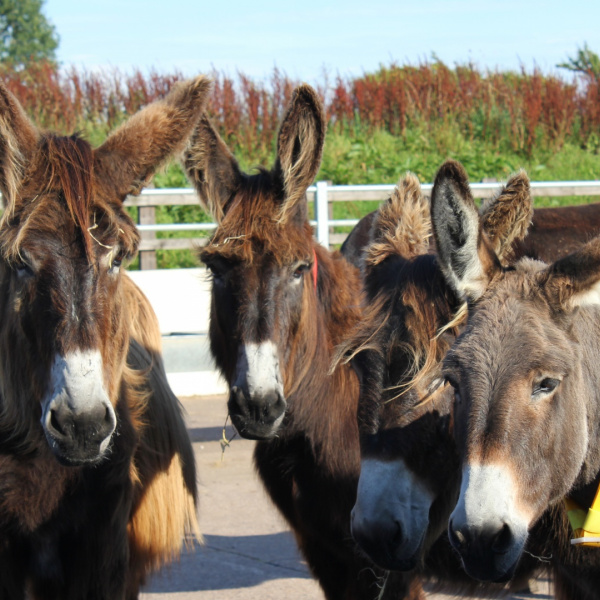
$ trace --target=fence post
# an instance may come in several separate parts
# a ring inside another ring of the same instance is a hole
[[[316,233],[317,241],[329,250],[329,225],[328,194],[327,190],[328,186],[328,181],[320,181],[316,183],[315,206],[315,216],[317,223],[317,229]]]
[[[140,263],[140,270],[149,270],[157,268],[156,251],[154,250],[139,251]],[[152,224],[156,224],[155,207],[153,206],[145,206],[138,209],[138,220],[140,225]],[[141,240],[156,239],[156,235],[155,232],[141,232]]]

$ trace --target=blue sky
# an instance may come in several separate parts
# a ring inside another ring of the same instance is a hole
[[[187,76],[216,69],[233,76],[239,71],[255,78],[267,77],[276,66],[292,78],[313,83],[323,81],[325,71],[329,77],[358,75],[392,61],[416,64],[434,53],[450,65],[472,61],[482,68],[518,69],[522,65],[530,71],[535,64],[547,73],[587,42],[591,49],[600,54],[600,0],[543,1],[509,0],[416,0],[412,1],[348,0],[341,2],[306,0],[302,2],[249,0],[170,0],[45,0],[44,11],[62,37],[57,57],[66,66],[72,65],[89,69],[116,67],[126,71],[137,68],[167,72],[177,69]]]

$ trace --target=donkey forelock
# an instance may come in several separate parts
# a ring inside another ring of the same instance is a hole
[[[205,260],[210,256],[219,255],[229,259],[237,259],[251,265],[264,254],[271,254],[280,266],[299,260],[312,258],[311,228],[307,221],[302,218],[288,222],[282,222],[280,216],[282,191],[280,179],[262,168],[259,173],[241,178],[243,182],[231,200],[219,226],[209,243],[201,253],[201,258]]]
[[[120,208],[104,201],[94,177],[94,161],[93,150],[88,142],[76,135],[65,137],[49,134],[41,136],[38,149],[26,171],[18,197],[9,206],[4,214],[0,236],[3,257],[10,263],[20,260],[22,247],[28,240],[33,241],[45,234],[55,237],[58,241],[64,232],[60,230],[59,223],[60,217],[58,211],[65,210],[71,221],[89,264],[94,264],[95,250],[102,249],[107,252],[119,245],[119,254],[132,256],[135,252],[140,237],[126,215],[121,214]],[[65,240],[65,244],[70,244],[73,240]]]

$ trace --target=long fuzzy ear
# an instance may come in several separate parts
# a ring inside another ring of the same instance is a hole
[[[236,160],[205,115],[203,115],[200,120],[188,147],[183,156],[183,164],[189,178],[197,191],[201,203],[219,224],[222,220],[230,201],[241,184],[242,175]]]
[[[204,110],[211,88],[211,80],[203,76],[176,84],[163,100],[152,103],[134,115],[112,134],[107,139],[95,152],[95,168],[103,173],[114,185],[117,194],[124,199],[127,194],[138,194],[157,170],[169,157],[183,149]]]
[[[281,124],[278,139],[277,157],[274,170],[282,179],[285,195],[284,202],[281,208],[280,220],[285,222],[298,204],[304,200],[306,190],[315,178],[320,165],[326,130],[326,123],[322,104],[316,92],[309,86],[305,84],[295,89],[289,108]]]
[[[587,243],[579,250],[557,261],[541,272],[540,277],[543,288],[549,301],[555,310],[563,312],[568,312],[579,306],[600,306],[600,235]]]
[[[515,240],[521,240],[525,237],[533,215],[533,204],[531,199],[529,178],[525,172],[521,170],[511,177],[495,198],[483,203],[479,211],[483,229],[486,233],[494,251],[500,260],[510,258],[512,245]]]
[[[2,195],[2,202],[5,209],[10,209],[15,203],[19,186],[26,166],[36,148],[39,136],[37,128],[33,125],[16,99],[0,81],[0,191]]]
[[[411,173],[407,173],[398,183],[389,199],[380,206],[374,218],[371,229],[371,238],[366,253],[366,264],[371,265],[377,265],[390,256],[400,256],[408,259],[427,252],[429,248],[429,239],[431,235],[431,224],[429,203],[422,194],[418,178]]]
[[[437,246],[439,262],[447,282],[461,298],[475,300],[481,296],[494,273],[501,268],[498,260],[481,230],[478,212],[469,188],[468,176],[460,163],[450,160],[443,164],[436,176],[432,193],[432,202],[431,207],[433,228]]]

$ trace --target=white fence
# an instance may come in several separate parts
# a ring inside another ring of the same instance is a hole
[[[217,226],[213,223],[156,224],[154,207],[169,205],[194,205],[199,202],[193,189],[180,188],[178,189],[154,189],[144,190],[140,196],[127,198],[126,205],[140,208],[139,228],[142,234],[141,255],[141,268],[155,268],[154,252],[159,249],[176,249],[191,248],[205,242],[206,237],[161,239],[156,237],[156,232],[211,231]],[[320,181],[308,188],[308,202],[314,202],[315,219],[313,223],[317,240],[326,247],[343,242],[348,233],[332,233],[331,227],[354,226],[359,219],[331,219],[332,202],[384,201],[395,187],[391,184],[365,185],[333,185],[325,181]],[[586,181],[531,182],[532,197],[596,196],[600,196],[600,181]],[[500,186],[497,182],[471,184],[472,193],[477,198],[487,198],[496,194]],[[432,184],[422,184],[422,189],[425,195],[431,194]]]

